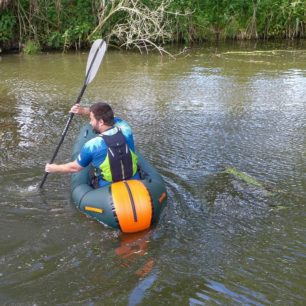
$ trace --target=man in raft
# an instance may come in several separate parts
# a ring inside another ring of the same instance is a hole
[[[137,157],[135,153],[135,149],[132,131],[128,123],[119,118],[115,117],[112,109],[106,102],[98,102],[89,107],[82,107],[78,104],[74,105],[70,111],[76,114],[85,115],[89,115],[90,119],[90,123],[97,136],[85,143],[76,160],[65,164],[51,164],[47,163],[44,170],[49,173],[72,173],[81,171],[85,167],[92,163],[95,180],[94,187],[102,187],[118,181],[129,179],[140,179],[137,169]]]

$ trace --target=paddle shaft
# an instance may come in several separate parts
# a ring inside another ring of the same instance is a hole
[[[74,116],[74,113],[70,113],[70,114],[64,129],[61,135],[61,138],[57,146],[51,159],[49,163],[52,164],[54,161],[62,144],[67,133],[70,125]],[[75,103],[76,104],[80,103],[80,101],[84,93],[87,86],[87,85],[85,82],[84,84],[77,99]],[[42,180],[39,186],[39,188],[42,188],[46,180],[49,173],[47,172],[45,172]]]
[[[81,100],[87,86],[94,78],[98,70],[105,52],[105,48],[103,52],[102,46],[106,43],[102,40],[103,39],[99,40],[96,40],[92,47],[92,48],[96,48],[96,43],[100,44],[99,45],[97,49],[95,51],[94,55],[92,59],[91,60],[91,53],[90,51],[89,58],[91,61],[89,67],[88,66],[88,61],[87,64],[88,70],[86,69],[87,70],[85,78],[84,84],[76,100],[75,104],[79,104]],[[58,152],[63,142],[68,130],[72,120],[74,116],[74,113],[70,113],[70,115],[64,129],[60,140],[49,163],[51,164],[53,163]],[[49,173],[45,172],[44,176],[38,188],[42,188],[46,180]],[[97,65],[94,67],[97,68],[93,70],[93,74],[91,76],[92,69],[97,58]],[[100,58],[99,60],[97,56],[100,51]]]
[[[98,60],[98,66],[96,66],[96,71],[92,70],[94,71],[93,75],[90,75],[98,54],[102,49],[103,44],[105,44],[105,43],[102,39],[100,43],[99,41],[99,46],[96,50],[88,68],[85,79],[84,84],[75,103],[75,104],[79,104],[87,86],[92,80],[94,78],[97,71],[99,67],[105,51],[99,55],[101,55],[100,60]],[[72,120],[74,116],[74,113],[70,113],[70,115],[64,129],[62,133],[61,138],[51,159],[49,163],[51,164],[53,163],[62,144],[66,135]],[[49,172],[45,172],[44,176],[38,188],[42,188],[45,182]],[[93,47],[96,44],[94,43]]]

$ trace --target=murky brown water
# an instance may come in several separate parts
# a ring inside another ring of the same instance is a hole
[[[49,175],[43,191],[36,190],[43,176],[44,165],[51,157],[67,119],[67,113],[76,98],[83,83],[87,54],[46,54],[34,56],[8,55],[0,57],[0,226],[1,232],[0,305],[179,305],[304,305],[306,301],[305,284],[306,233],[305,228],[306,179],[306,138],[306,45],[236,45],[204,46],[193,50],[174,61],[154,55],[146,56],[121,52],[108,51],[96,79],[88,87],[82,103],[87,104],[102,98],[111,103],[117,114],[130,122],[133,127],[138,148],[163,175],[169,194],[169,202],[158,225],[149,232],[130,236],[106,228],[80,214],[70,201],[69,175]],[[75,118],[56,161],[69,161],[72,144],[84,120]]]

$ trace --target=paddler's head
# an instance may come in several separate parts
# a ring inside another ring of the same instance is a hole
[[[112,109],[109,104],[108,104],[104,102],[98,102],[93,104],[90,108],[90,123],[96,133],[101,133],[114,125],[114,114]]]

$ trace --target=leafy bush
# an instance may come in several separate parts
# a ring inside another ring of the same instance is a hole
[[[94,0],[39,0],[35,1],[19,0],[8,2],[1,12],[0,19],[0,44],[10,45],[10,42],[26,43],[26,50],[49,48],[65,50],[69,48],[79,49],[88,46],[89,42],[101,36],[109,38],[111,43],[120,46],[130,46],[128,39],[136,37],[140,41],[145,41],[146,37],[139,37],[150,34],[151,29],[159,29],[165,32],[150,36],[153,43],[162,44],[173,42],[183,42],[187,43],[200,42],[204,40],[219,39],[297,38],[306,37],[306,0],[300,0],[233,0],[229,1],[221,0],[132,0],[111,0],[106,1]],[[157,11],[162,13],[155,19],[159,22],[158,26],[151,18]],[[133,14],[132,10],[140,12],[137,16],[138,28]],[[145,27],[149,31],[142,31]],[[139,26],[143,21],[143,26]],[[147,12],[151,10],[152,14]]]
[[[13,12],[5,11],[0,15],[0,43],[1,41],[3,42],[11,40],[14,38],[14,27],[16,23],[16,19],[12,13]]]
[[[28,40],[25,44],[23,48],[24,53],[28,54],[29,55],[37,54],[40,50],[40,46],[37,43],[37,42],[30,40]]]

